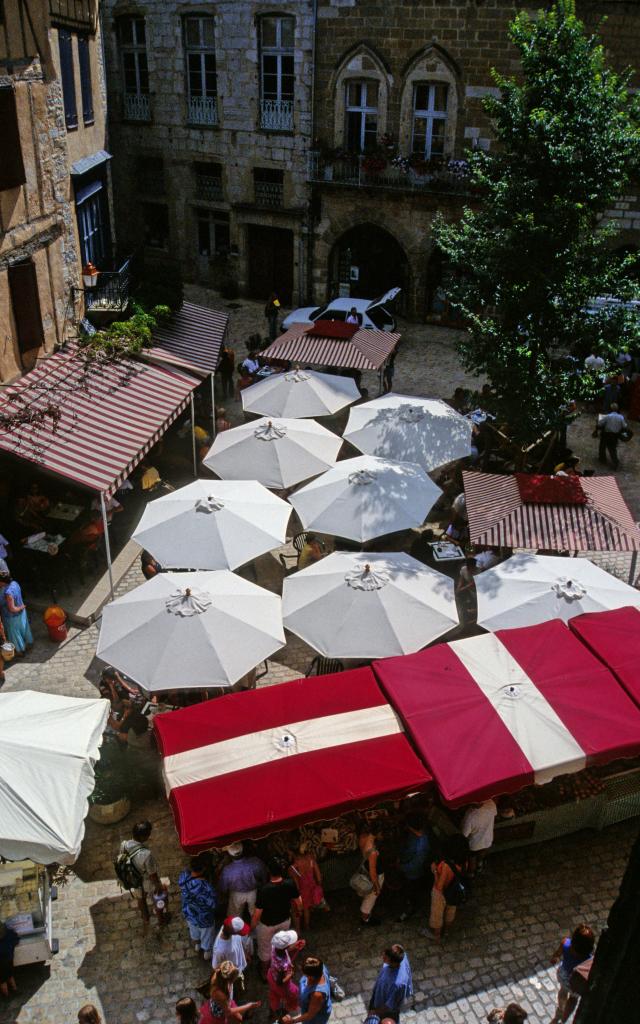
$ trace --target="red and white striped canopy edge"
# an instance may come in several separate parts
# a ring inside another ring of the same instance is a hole
[[[97,364],[87,375],[84,361],[74,350],[54,354],[3,392],[2,405],[5,410],[21,407],[6,400],[15,394],[34,410],[41,409],[53,403],[61,410],[61,417],[56,426],[49,418],[38,424],[23,424],[17,429],[0,434],[0,449],[81,485],[109,496],[113,493],[186,406],[199,381],[183,372],[127,359],[114,363]]]
[[[399,333],[362,329],[355,332],[351,338],[339,338],[320,337],[306,333],[313,329],[313,325],[293,325],[260,354],[268,361],[285,361],[307,366],[378,371],[394,350],[400,338]]]
[[[400,720],[383,695],[369,667],[329,676],[304,679],[226,697],[155,718],[154,726],[163,760],[163,773],[182,847],[191,852],[250,836],[256,837],[311,821],[331,819],[348,810],[408,794],[429,784],[430,776],[408,743]]]
[[[515,476],[464,471],[463,478],[470,535],[472,543],[496,547],[504,546],[532,549],[576,551],[595,551],[606,550],[629,551],[640,550],[640,534],[614,477],[579,478],[586,500],[585,504],[541,504],[523,503]]]
[[[225,313],[185,301],[181,308],[166,321],[154,329],[151,348],[147,352],[150,357],[206,376],[215,372],[219,360],[220,352],[226,334],[229,318]]]
[[[515,791],[532,783],[542,784],[560,775],[578,771],[591,764],[640,754],[640,712],[611,673],[558,619],[535,626],[501,631],[434,647],[417,654],[374,663],[374,670],[387,696],[404,721],[407,731],[435,780],[445,800],[455,805]]]

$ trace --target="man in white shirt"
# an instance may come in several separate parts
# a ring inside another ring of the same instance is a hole
[[[470,805],[463,818],[461,826],[462,833],[468,840],[470,853],[469,864],[469,873],[473,876],[477,870],[481,870],[483,859],[493,843],[495,818],[497,814],[497,806],[493,799],[488,799],[483,802]]]
[[[260,368],[260,363],[255,359],[249,355],[242,361],[241,366],[245,368],[250,375],[255,375]]]
[[[253,941],[249,934],[251,928],[240,916],[226,918],[214,942],[212,960],[212,964],[214,968],[224,961],[231,961],[242,974],[251,956]]]
[[[601,419],[598,425],[600,434],[599,451],[599,463],[607,464],[607,453],[611,459],[614,470],[618,469],[619,463],[617,451],[620,434],[627,426],[625,418],[620,412],[616,403],[612,403],[610,412]]]
[[[481,572],[485,571],[497,565],[500,561],[500,557],[498,553],[488,548],[476,553],[475,556],[476,568]]]

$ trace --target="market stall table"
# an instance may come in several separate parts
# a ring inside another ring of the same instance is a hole
[[[75,521],[85,510],[83,506],[68,503],[58,502],[47,513],[46,518],[70,523]]]
[[[234,694],[195,707],[156,717],[154,727],[163,761],[163,773],[181,845],[190,853],[249,837],[256,838],[309,822],[334,818],[342,813],[427,788],[431,778],[405,736],[402,723],[385,698],[370,668],[362,668],[334,675],[300,679],[248,693]]]
[[[433,558],[435,562],[442,562],[446,563],[462,561],[465,559],[465,554],[462,548],[453,542],[447,541],[437,541],[428,543],[433,553]]]

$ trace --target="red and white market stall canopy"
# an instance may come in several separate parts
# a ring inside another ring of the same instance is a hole
[[[562,551],[640,551],[640,532],[614,477],[560,477],[520,474],[504,475],[465,471],[463,477],[471,543],[490,546]]]
[[[311,325],[299,325],[295,324],[260,353],[267,362],[290,362],[305,366],[376,371],[380,369],[396,347],[400,339],[400,334],[372,329],[365,329],[339,321],[318,321]]]
[[[640,754],[640,712],[611,673],[559,619],[544,623],[435,646],[416,654],[373,663],[373,668],[387,696],[404,721],[409,735],[432,775],[444,799],[453,806],[513,791],[531,784],[542,784],[561,774],[579,771],[590,765]]]
[[[247,837],[255,838],[312,821],[331,819],[347,811],[422,790],[432,779],[406,738],[400,718],[386,700],[370,668],[361,668],[335,675],[304,678],[254,691],[234,694],[155,718],[154,726],[163,760],[163,773],[181,844],[190,853]]]
[[[633,700],[640,708],[640,610],[634,607],[625,607],[608,611],[580,615],[570,620],[570,628],[611,671]]]

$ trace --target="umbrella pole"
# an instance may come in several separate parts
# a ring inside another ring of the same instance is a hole
[[[105,547],[107,563],[111,600],[113,601],[115,597],[113,580],[110,542],[108,530],[108,524],[105,501],[104,492],[100,492],[100,500],[104,534]]]
[[[214,374],[210,374],[211,386],[211,394],[212,416],[212,442],[215,438],[216,434],[216,424],[215,401],[215,387]]]
[[[195,424],[195,411],[193,393],[192,391],[190,398],[191,422],[192,447],[193,467],[194,479],[197,479],[197,452],[196,447]]]

